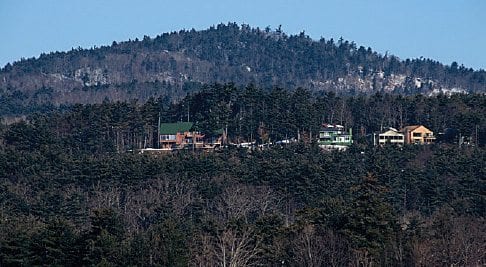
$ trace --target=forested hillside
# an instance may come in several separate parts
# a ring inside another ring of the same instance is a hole
[[[329,93],[316,98],[303,88],[292,92],[279,88],[269,91],[253,86],[245,88],[216,84],[188,96],[179,103],[166,105],[162,99],[151,99],[145,103],[124,102],[81,105],[30,116],[25,121],[0,127],[0,265],[84,265],[213,266],[232,263],[238,266],[249,264],[272,266],[333,266],[369,264],[404,266],[427,265],[480,265],[486,263],[485,195],[485,95],[440,95],[435,97],[382,95],[351,97]],[[137,154],[135,149],[153,144],[159,113],[163,122],[185,119],[188,113],[201,131],[208,132],[227,126],[232,141],[256,140],[261,143],[302,134],[301,142],[271,148],[264,151],[230,148],[210,153],[183,151],[169,155],[155,156]],[[423,123],[438,133],[444,128],[455,129],[455,135],[441,135],[436,146],[373,147],[368,138],[370,133],[383,127]],[[323,152],[310,137],[323,121],[340,123],[354,128],[356,143],[346,152]],[[469,144],[457,145],[458,134],[469,137]]]
[[[236,266],[256,265],[271,266],[356,266],[370,265],[395,266],[481,265],[486,263],[485,206],[486,149],[481,146],[460,146],[445,143],[431,146],[373,147],[361,141],[346,152],[324,152],[314,143],[302,142],[261,151],[231,148],[211,153],[196,153],[187,151],[161,156],[133,154],[128,148],[137,143],[145,128],[149,133],[159,109],[156,101],[142,105],[131,103],[109,103],[73,107],[70,111],[31,116],[29,121],[2,126],[0,132],[0,266],[60,265],[147,266],[216,266],[226,264]],[[459,106],[475,105],[469,97],[423,99],[375,96],[363,100],[366,106],[363,110],[373,109],[377,101],[401,101],[415,107],[422,101],[442,103],[431,107],[453,104]],[[314,105],[296,106],[290,103],[287,107],[292,115],[284,129],[291,133]],[[244,118],[241,128],[256,131],[264,117],[260,117],[257,104],[248,104],[253,107],[254,123]],[[169,120],[169,113],[178,116],[178,106],[163,110]],[[452,112],[449,116],[471,116],[465,109]],[[237,135],[239,127],[233,127],[231,132]],[[247,97],[255,102],[262,96]],[[355,97],[339,101],[359,101]],[[333,102],[330,97],[321,104]],[[439,114],[430,112],[431,118]]]
[[[188,93],[200,89],[201,84],[217,82],[233,82],[238,85],[254,84],[266,88],[277,86],[292,89],[299,87],[308,88],[311,92],[328,91],[347,94],[386,92],[405,94],[444,92],[486,92],[486,71],[474,71],[455,62],[448,66],[430,59],[400,59],[394,55],[382,54],[349,41],[328,39],[313,40],[303,33],[289,36],[279,28],[275,30],[252,28],[249,25],[225,24],[201,31],[192,30],[167,33],[151,38],[147,36],[140,40],[131,40],[97,48],[85,49],[78,48],[67,52],[55,52],[41,55],[35,59],[22,59],[12,64],[8,64],[0,70],[0,103],[10,108],[2,114],[23,114],[33,111],[49,110],[51,106],[69,103],[99,103],[106,99],[113,101],[135,99],[144,101],[151,97],[165,97],[169,102],[179,100]]]
[[[0,69],[0,266],[480,266],[486,264],[486,81],[486,71],[467,68],[454,62],[450,66],[428,59],[403,60],[393,55],[382,54],[345,40],[312,40],[303,33],[290,37],[281,30],[261,29],[231,23],[216,26],[202,31],[186,30],[117,43],[110,46],[44,54],[35,59],[23,59]],[[212,136],[224,130],[228,135],[222,147],[215,151],[179,150],[164,154],[139,153],[141,148],[158,147],[159,122],[193,121],[193,130]],[[373,146],[373,134],[387,129],[421,124],[433,131],[436,143],[429,145]],[[352,131],[353,144],[345,151],[325,151],[318,146],[316,138],[323,123],[339,124]],[[243,142],[274,145],[247,149],[233,145]]]
[[[82,151],[103,152],[123,151],[148,147],[157,147],[156,141],[158,118],[162,122],[193,121],[198,131],[208,134],[214,133],[222,129],[227,129],[230,141],[235,143],[255,141],[261,144],[281,140],[301,137],[310,140],[318,134],[322,123],[336,123],[352,129],[357,144],[371,144],[372,134],[392,127],[400,129],[404,126],[420,124],[424,125],[433,131],[440,142],[457,144],[461,136],[470,144],[484,146],[486,141],[486,95],[465,95],[461,94],[449,96],[441,95],[433,97],[392,95],[379,93],[369,96],[339,96],[330,92],[316,97],[307,89],[298,89],[294,91],[278,88],[267,90],[251,85],[243,88],[230,84],[215,84],[202,88],[199,92],[190,94],[176,104],[166,103],[163,98],[151,99],[144,103],[134,102],[104,102],[100,104],[78,105],[56,109],[46,113],[35,113],[26,118],[30,125],[45,125],[29,132],[33,135],[25,139],[37,139],[45,127],[56,132],[45,132],[46,136],[60,136],[67,147],[74,141]]]

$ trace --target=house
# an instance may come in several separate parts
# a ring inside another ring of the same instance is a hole
[[[388,130],[378,135],[378,139],[379,140],[374,140],[374,144],[376,145],[377,141],[379,145],[392,144],[399,145],[403,145],[405,141],[405,137],[403,133],[399,132],[397,129],[393,128],[390,127],[389,130]]]
[[[321,148],[329,149],[333,149],[344,150],[353,143],[352,136],[352,129],[349,129],[349,133],[345,131],[344,126],[335,124],[323,124],[321,129],[319,133],[318,143]]]
[[[406,144],[430,144],[434,142],[436,138],[434,136],[432,131],[425,127],[421,125],[413,125],[411,126],[407,126],[400,130],[402,131],[400,132],[404,134],[404,140]]]
[[[159,140],[160,148],[170,150],[176,149],[191,148],[198,148],[203,146],[202,138],[205,137],[198,132],[193,130],[193,122],[177,122],[175,123],[161,123],[159,127]]]

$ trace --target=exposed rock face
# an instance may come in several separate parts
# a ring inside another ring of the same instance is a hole
[[[332,80],[317,81],[315,80],[310,81],[311,87],[320,90],[343,92],[360,92],[364,93],[385,92],[391,93],[396,92],[401,93],[406,89],[414,91],[421,91],[430,92],[436,90],[450,90],[450,89],[443,87],[437,82],[431,79],[417,78],[412,77],[401,74],[387,74],[383,72],[377,72],[365,76],[349,74],[344,77],[340,77],[336,79]],[[460,91],[466,93],[466,90]]]
[[[108,84],[108,79],[106,69],[105,71],[100,68],[96,68],[86,67],[85,68],[77,69],[74,74],[74,77],[75,81],[82,82],[84,86],[92,86]]]
[[[486,72],[457,67],[452,68],[431,60],[410,60],[402,61],[396,57],[388,55],[384,56],[363,47],[357,47],[353,42],[326,40],[314,41],[304,35],[288,36],[280,32],[269,32],[231,24],[202,31],[183,31],[137,41],[124,42],[107,47],[84,50],[80,49],[43,55],[37,59],[22,60],[0,70],[0,97],[11,95],[15,92],[21,92],[21,102],[37,101],[35,94],[43,88],[50,88],[48,97],[54,104],[71,103],[94,103],[109,99],[122,101],[135,98],[143,100],[151,96],[163,96],[169,99],[178,99],[189,91],[198,89],[193,84],[233,82],[238,85],[254,84],[263,87],[279,86],[290,89],[304,87],[315,91],[331,91],[339,93],[372,93],[379,92],[414,93],[486,91]]]

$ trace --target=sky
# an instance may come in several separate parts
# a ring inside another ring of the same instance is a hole
[[[123,0],[0,0],[0,66],[24,58],[37,57],[42,53],[68,50],[79,47],[88,48],[95,46],[109,45],[114,41],[142,38],[146,35],[153,37],[162,33],[184,29],[202,30],[221,23],[234,22],[262,28],[269,27],[275,29],[282,24],[282,30],[288,34],[297,34],[303,31],[313,39],[330,38],[353,41],[359,46],[369,47],[383,54],[387,52],[402,59],[411,58],[430,58],[449,65],[454,61],[476,69],[486,69],[486,0],[345,0],[316,1],[306,0],[273,0],[269,1],[243,0],[166,1],[146,0],[135,1]]]

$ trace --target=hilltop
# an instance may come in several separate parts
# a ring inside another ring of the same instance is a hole
[[[486,88],[486,71],[463,67],[454,62],[449,66],[430,59],[401,59],[393,55],[383,55],[350,41],[327,39],[313,40],[303,32],[297,35],[287,35],[280,28],[276,30],[253,28],[247,25],[231,23],[217,25],[201,31],[194,30],[165,33],[153,38],[146,36],[141,40],[137,39],[89,49],[73,49],[67,52],[54,52],[30,59],[24,59],[7,65],[0,70],[0,102],[4,105],[0,114],[18,114],[65,104],[82,103],[99,103],[105,100],[122,101],[137,99],[144,101],[153,96],[164,97],[168,103],[182,99],[186,94],[200,89],[203,84],[232,82],[238,85],[254,84],[262,87],[307,88],[314,92],[332,91],[341,94],[372,94],[378,92],[387,92],[399,94],[432,94],[440,92],[484,92]]]
[[[486,264],[486,207],[485,203],[486,115],[485,72],[465,68],[455,63],[449,66],[427,59],[403,60],[388,54],[383,55],[345,40],[313,40],[304,34],[289,37],[281,31],[228,24],[201,31],[182,31],[94,48],[51,53],[5,66],[0,72],[0,260],[0,266],[375,266],[481,266]],[[382,134],[389,127],[415,130]],[[431,143],[426,145],[408,144],[410,139]],[[459,94],[432,94],[442,92],[479,92]]]

